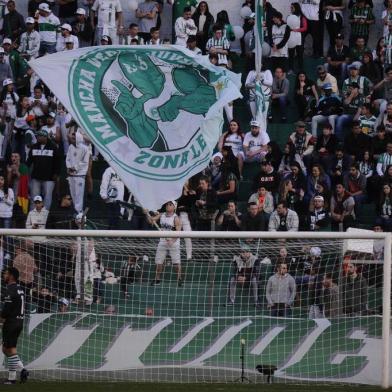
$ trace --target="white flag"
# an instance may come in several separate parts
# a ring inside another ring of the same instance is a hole
[[[175,46],[101,46],[61,52],[34,60],[29,63],[33,69],[60,100],[77,122],[86,132],[100,152],[143,206],[151,210],[156,210],[164,203],[180,196],[184,182],[193,175],[203,170],[208,164],[222,129],[224,105],[240,97],[240,76],[210,64],[207,57],[197,57],[186,49]]]

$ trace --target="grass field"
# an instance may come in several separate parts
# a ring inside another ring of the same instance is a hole
[[[195,384],[143,383],[78,383],[71,382],[67,383],[41,382],[43,383],[32,382],[28,382],[30,383],[8,387],[14,391],[35,392],[76,392],[80,391],[87,392],[133,392],[199,392],[260,392],[264,391],[279,392],[304,392],[308,391],[327,392],[370,392],[381,391],[380,387],[336,385],[318,385],[314,384],[310,385],[262,384]],[[6,386],[1,386],[0,390],[6,390]],[[392,391],[391,387],[388,391]]]

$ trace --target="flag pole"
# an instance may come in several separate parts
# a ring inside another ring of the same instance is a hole
[[[255,68],[257,76],[259,77],[261,72],[262,56],[262,45],[264,40],[263,19],[264,21],[263,0],[256,0],[256,10],[254,31],[255,39]]]

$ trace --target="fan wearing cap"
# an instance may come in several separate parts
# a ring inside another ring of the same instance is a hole
[[[7,79],[9,79],[13,80],[13,76],[12,71],[10,65],[6,59],[5,52],[3,47],[0,47],[0,84],[1,92],[3,89],[3,82]]]
[[[68,300],[65,298],[60,298],[58,301],[58,312],[61,313],[65,313],[69,312],[69,300]]]
[[[323,86],[323,93],[320,98],[315,110],[316,115],[313,116],[312,121],[312,135],[317,138],[319,124],[324,123],[328,121],[332,126],[333,130],[335,129],[335,121],[337,117],[341,114],[342,110],[342,102],[339,96],[333,93],[332,86],[330,83],[325,83]]]
[[[334,43],[329,47],[327,55],[327,67],[324,69],[336,78],[339,79],[340,83],[345,79],[347,70],[347,65],[350,60],[349,56],[350,54],[350,50],[348,46],[344,45],[344,35],[340,33],[335,36]]]
[[[362,106],[365,102],[365,98],[360,92],[359,86],[357,82],[351,82],[349,86],[343,93],[343,113],[337,117],[335,124],[335,134],[341,141],[344,137],[344,129],[351,124],[353,120],[358,120],[361,113]]]
[[[20,41],[20,45],[18,49],[24,59],[28,61],[28,60],[33,59],[38,57],[40,45],[41,38],[39,32],[35,30],[35,20],[31,17],[27,17],[25,22],[26,24],[26,31],[21,36]]]
[[[245,156],[245,162],[261,162],[267,153],[267,144],[271,141],[266,131],[261,131],[259,122],[253,119],[250,123],[251,131],[245,134],[243,145]]]
[[[56,146],[48,137],[47,131],[41,130],[37,132],[37,142],[32,147],[30,151],[26,162],[28,166],[32,167],[30,176],[31,180],[30,184],[31,196],[40,195],[44,195],[44,204],[47,210],[50,209],[52,201],[52,196],[55,183],[60,172],[61,164],[59,152]]]
[[[61,26],[61,33],[58,37],[57,39],[56,50],[58,52],[64,51],[66,48],[66,40],[72,39],[73,43],[73,49],[77,49],[79,46],[79,42],[77,36],[73,35],[72,32],[72,28],[70,24],[66,23],[62,25]]]
[[[78,8],[75,15],[76,19],[71,25],[74,33],[77,37],[79,41],[79,47],[86,47],[91,46],[92,41],[93,37],[93,32],[90,17],[88,17],[84,8]]]
[[[8,12],[3,16],[3,20],[1,34],[6,37],[10,37],[13,41],[14,40],[18,39],[23,31],[25,31],[25,23],[24,18],[16,9],[16,5],[14,0],[8,0],[7,4],[7,8]]]
[[[319,65],[316,70],[318,78],[317,77],[316,83],[318,91],[319,96],[324,94],[325,93],[323,88],[325,84],[329,84],[331,85],[332,93],[337,94],[339,94],[339,91],[336,77],[335,77],[330,73],[329,73],[324,65]]]
[[[49,212],[44,206],[43,199],[40,195],[33,196],[33,204],[34,208],[30,211],[27,217],[26,224],[26,229],[45,229]]]
[[[329,213],[328,209],[326,208],[325,203],[324,197],[320,195],[315,195],[310,205],[310,210],[308,216],[307,223],[307,227],[309,231],[319,231],[327,228],[330,222]]]
[[[314,146],[316,139],[310,133],[306,131],[306,124],[302,121],[297,121],[295,130],[289,137],[288,143],[293,144],[294,148],[296,160],[301,166],[303,168],[310,163],[311,157],[314,150]]]
[[[365,76],[359,75],[359,66],[357,63],[353,63],[348,67],[349,73],[349,77],[344,80],[342,88],[342,95],[344,96],[352,83],[355,82],[359,85],[359,93],[365,97],[369,95],[371,90],[373,86],[370,80]]]
[[[114,44],[118,44],[119,39],[118,36],[123,33],[123,15],[120,0],[95,0],[93,5],[91,8],[91,21],[90,19],[93,31],[95,28],[95,16],[97,16],[98,21],[96,31],[96,41],[99,43],[103,35],[108,35],[111,39]]]
[[[35,18],[38,24],[40,37],[41,38],[39,54],[41,56],[47,54],[56,53],[57,31],[60,25],[60,21],[58,17],[54,15],[50,9],[49,5],[46,3],[40,3],[38,9],[38,14],[37,12]]]
[[[61,133],[60,128],[56,122],[56,113],[52,111],[51,110],[46,117],[46,125],[42,126],[42,130],[47,132],[48,136],[48,138],[54,142],[57,146],[58,148],[60,141],[61,143]]]
[[[3,115],[5,117],[8,119],[16,119],[16,107],[19,101],[19,97],[15,90],[14,84],[12,79],[5,79],[3,82],[3,89],[0,95],[0,104]]]
[[[24,84],[26,85],[26,75],[29,69],[29,67],[25,60],[22,57],[20,53],[16,48],[12,41],[8,38],[4,38],[2,45],[5,52],[5,59],[9,64],[11,68],[14,81],[21,85]]]
[[[181,275],[180,238],[161,238],[158,244],[155,257],[156,271],[155,278],[150,285],[159,285],[161,282],[161,275],[163,271],[164,263],[168,253],[170,254],[171,261],[177,273],[177,278],[178,286],[181,287],[183,283]],[[152,218],[149,214],[147,217],[150,224],[154,224],[159,223],[161,230],[168,231],[181,231],[181,222],[175,211],[176,211],[177,203],[176,201],[168,201],[165,206],[165,212],[159,213]]]

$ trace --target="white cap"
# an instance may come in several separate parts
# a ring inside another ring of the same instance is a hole
[[[218,152],[216,153],[211,157],[211,161],[214,161],[215,158],[220,158],[222,161],[223,157],[222,153]]]
[[[79,15],[86,15],[86,10],[82,8],[78,8],[76,11],[76,14]]]
[[[320,257],[321,253],[321,249],[318,247],[311,247],[310,250],[310,255],[316,257]]]
[[[173,200],[171,200],[166,203],[170,203],[173,204],[175,209],[177,208],[177,202]]]
[[[250,123],[250,125],[256,127],[260,127],[260,123],[256,120],[252,120]]]
[[[318,195],[314,197],[314,201],[315,200],[323,201],[324,203],[324,197],[320,195]]]
[[[13,45],[12,44],[12,40],[9,38],[4,38],[2,44],[2,45],[7,44]]]
[[[5,53],[4,48],[0,46],[0,54],[4,54]]]
[[[26,24],[34,24],[35,22],[34,18],[32,17],[27,17],[25,21]]]
[[[42,202],[43,200],[41,196],[38,195],[34,197],[33,201],[36,202]]]
[[[68,30],[70,32],[72,32],[72,28],[71,25],[70,25],[66,23],[64,23],[61,27],[61,29]]]
[[[60,298],[59,301],[59,303],[65,305],[65,306],[69,306],[69,301],[65,298]]]
[[[3,87],[7,86],[11,84],[13,84],[13,80],[8,78],[4,80],[3,83]]]
[[[38,9],[43,11],[48,12],[50,13],[51,11],[49,5],[46,3],[41,3],[40,5],[39,3]]]

